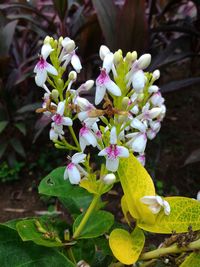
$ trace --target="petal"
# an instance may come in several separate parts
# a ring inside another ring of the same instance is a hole
[[[47,43],[43,45],[41,50],[41,54],[44,59],[46,60],[47,58],[54,49],[52,49],[51,45],[48,43]]]
[[[43,85],[46,81],[47,77],[47,73],[45,69],[37,71],[35,78],[35,81],[38,86],[42,87]]]
[[[86,141],[85,138],[83,138],[80,134],[79,132],[79,143],[82,151],[84,151],[86,146],[88,145],[87,139]]]
[[[151,85],[148,90],[149,93],[152,94],[150,93],[155,93],[159,91],[159,87],[155,85]]]
[[[71,63],[74,69],[79,73],[82,68],[82,67],[79,57],[75,54],[74,54],[71,59]]]
[[[63,121],[62,124],[66,126],[72,126],[73,122],[72,122],[71,118],[67,117],[63,117]]]
[[[105,69],[107,74],[108,73],[109,73],[112,67],[114,57],[113,53],[109,52],[111,53],[106,54],[106,55],[103,61],[103,69]]]
[[[137,136],[134,141],[132,143],[132,148],[134,152],[143,153],[144,153],[144,151],[146,147],[147,139],[145,134],[138,134],[138,138]]]
[[[107,90],[111,93],[116,96],[121,96],[121,91],[119,87],[110,79],[106,80],[104,84]]]
[[[67,180],[69,177],[68,173],[68,169],[66,168],[64,172],[64,180]]]
[[[164,208],[164,213],[167,215],[169,215],[171,210],[170,206],[168,202],[164,200],[163,204]]]
[[[68,173],[70,182],[72,184],[77,184],[79,183],[81,178],[80,173],[76,166],[71,167],[73,168],[68,169]]]
[[[159,205],[150,205],[149,208],[153,214],[156,214],[160,212],[161,208],[161,206]]]
[[[144,69],[148,67],[151,61],[151,55],[149,54],[145,54],[143,55],[139,58],[137,62],[139,69]]]
[[[162,111],[163,110],[159,107],[155,107],[157,108],[151,108],[153,109],[149,110],[149,116],[152,120],[153,119],[159,116]]]
[[[145,204],[150,205],[158,204],[157,203],[156,196],[145,196],[141,198],[140,201]]]
[[[143,89],[145,85],[145,76],[143,71],[142,70],[138,70],[140,71],[135,71],[137,72],[133,73],[132,77],[131,81],[132,79],[132,85],[134,89],[136,92],[137,93],[142,93]]]
[[[108,185],[113,184],[116,180],[116,176],[112,173],[108,173],[110,174],[105,175],[103,178],[104,183]]]
[[[58,73],[54,66],[50,65],[52,64],[47,63],[46,70],[47,72],[52,74],[53,75],[58,75]]]
[[[97,145],[97,141],[95,135],[90,131],[88,131],[87,134],[84,135],[84,138],[87,140],[88,144],[92,145],[94,147],[98,146]]]
[[[57,140],[58,138],[58,133],[55,132],[54,129],[51,129],[49,133],[49,136],[50,140]]]
[[[95,101],[95,105],[97,105],[103,100],[106,90],[106,88],[103,84],[102,86],[96,86]]]
[[[99,152],[98,155],[99,156],[105,156],[109,153],[107,153],[107,148],[105,148]]]
[[[122,146],[118,146],[116,147],[118,152],[118,157],[125,157],[125,158],[129,157],[129,150],[126,148]]]
[[[146,127],[141,121],[136,118],[135,118],[131,121],[131,125],[130,123],[131,127],[132,127],[139,130],[139,131],[144,132],[146,131]]]
[[[156,132],[151,129],[148,129],[147,131],[147,135],[148,139],[152,140],[153,139],[156,137]]]
[[[107,170],[114,172],[117,171],[119,164],[119,158],[111,159],[107,158],[106,161],[106,166]]]
[[[104,45],[101,45],[99,52],[99,57],[100,55],[101,60],[104,60],[105,56],[109,53],[110,53],[110,51],[108,47]]]
[[[57,113],[62,116],[63,116],[65,108],[65,103],[66,102],[62,101],[60,102],[59,103],[57,109]]]
[[[117,138],[116,127],[112,127],[110,134],[110,144],[117,144]]]
[[[72,163],[76,164],[84,162],[84,160],[86,156],[86,154],[84,154],[81,152],[77,153],[75,153],[72,157]]]

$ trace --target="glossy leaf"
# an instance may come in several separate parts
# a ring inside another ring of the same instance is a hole
[[[110,247],[114,255],[121,263],[126,264],[128,265],[133,264],[137,261],[144,246],[145,238],[142,230],[136,227],[132,233],[131,234],[127,231],[122,229],[116,229],[112,231],[110,235],[109,240]]]
[[[199,267],[200,265],[200,253],[196,252],[191,253],[189,256],[188,255],[182,264],[181,263],[180,267]]]
[[[19,123],[21,122],[17,123],[14,124],[17,129],[24,135],[26,135],[26,127],[24,123]]]
[[[116,34],[116,21],[118,9],[117,8],[112,0],[108,1],[102,0],[92,0],[93,5],[97,13],[97,15],[101,28],[106,40],[107,45],[112,49],[114,49],[116,45],[116,38],[115,40]]]
[[[44,227],[40,221],[36,219],[26,219],[28,220],[23,220],[19,222],[16,224],[16,228],[19,234],[23,241],[32,241],[37,244],[42,246],[51,247],[63,246],[62,242],[60,241],[58,235],[56,231],[47,229],[48,228]],[[37,224],[38,222],[39,226]],[[39,229],[42,228],[42,230]]]
[[[0,121],[0,133],[2,133],[8,124],[8,121]]]
[[[114,221],[114,217],[111,213],[104,211],[96,211],[92,213],[87,222],[82,232],[80,233],[79,238],[94,238],[102,235],[109,231],[110,227],[113,225]],[[74,223],[73,228],[73,232],[75,232],[75,231],[79,225],[84,215],[85,214],[82,214],[78,216]]]
[[[182,197],[165,197],[167,198],[163,198],[170,204],[171,210],[170,214],[169,215],[165,215],[162,209],[156,216],[155,224],[148,224],[141,220],[138,220],[138,226],[146,231],[158,233],[169,234],[173,231],[177,233],[183,233],[188,231],[188,227],[190,227],[191,225],[193,231],[195,231],[200,230],[200,202],[196,200],[190,198]]]
[[[10,143],[16,152],[23,157],[24,157],[26,156],[25,151],[20,140],[15,138],[12,138],[10,141]]]
[[[58,267],[62,266],[71,267],[75,267],[75,265],[62,254],[58,250],[51,248],[46,248],[36,245],[31,242],[23,242],[15,230],[13,230],[5,226],[0,226],[0,266],[5,267],[20,267],[18,266],[29,267],[38,266],[47,267],[51,266]]]
[[[129,213],[128,206],[124,195],[121,199],[121,206],[123,214],[125,219],[129,226],[131,223],[131,222],[129,218]]]
[[[155,217],[146,206],[144,206],[140,200],[144,196],[155,196],[155,190],[153,182],[151,178],[145,169],[133,155],[131,154],[128,159],[120,159],[120,165],[118,171],[119,178],[123,189],[128,209],[133,218],[141,218],[149,223],[154,223]]]
[[[85,188],[89,193],[102,195],[103,194],[107,192],[112,188],[113,184],[109,185],[104,184],[101,180],[97,181],[93,181],[85,179],[83,179],[80,183],[80,187]]]

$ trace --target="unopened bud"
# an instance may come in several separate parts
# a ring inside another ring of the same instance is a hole
[[[122,51],[120,48],[119,50],[114,53],[114,63],[117,65],[118,64],[123,60]]]
[[[126,55],[125,60],[127,63],[131,63],[133,61],[133,57],[131,52],[128,52]]]
[[[153,85],[148,88],[148,92],[151,94],[152,93],[157,93],[159,91],[159,87],[155,85]]]
[[[132,52],[132,57],[133,59],[131,60],[135,61],[137,58],[137,52],[135,51]]]
[[[116,176],[112,173],[108,173],[110,174],[105,175],[103,178],[104,183],[108,185],[113,184],[116,180]]]
[[[129,103],[130,99],[128,97],[124,97],[122,101],[122,108],[125,109],[126,109]]]
[[[197,200],[200,201],[200,191],[198,191],[197,196]]]
[[[89,90],[93,87],[94,83],[94,81],[93,80],[90,80],[86,81],[84,85],[85,89],[85,90]]]
[[[99,57],[100,55],[101,60],[104,60],[105,56],[109,53],[110,53],[110,51],[108,47],[104,45],[101,45],[99,52]]]
[[[60,45],[61,43],[62,45],[63,38],[64,37],[60,36],[58,41]]]
[[[151,55],[149,54],[145,54],[143,55],[139,58],[137,64],[138,62],[138,67],[143,70],[144,69],[148,67],[151,61]]]
[[[139,93],[137,99],[140,103],[144,98],[144,94],[142,93],[140,95]]]
[[[70,233],[68,229],[64,230],[64,239],[65,241],[69,241],[70,239]]]
[[[90,265],[86,262],[83,260],[82,260],[77,263],[77,267],[90,267]]]
[[[66,51],[68,53],[72,52],[75,48],[75,42],[69,38],[67,37],[63,39],[62,44],[62,45]]]
[[[63,88],[64,87],[64,83],[62,79],[60,77],[57,82],[57,83],[59,87],[59,88]]]
[[[75,71],[71,71],[68,76],[68,79],[74,81],[77,79],[77,73]]]
[[[48,36],[46,36],[43,43],[46,44],[50,44],[50,40],[51,42],[52,37]]]
[[[160,78],[160,71],[158,69],[156,70],[152,73],[153,79],[154,80],[156,80]]]
[[[51,93],[52,98],[55,100],[57,100],[59,95],[59,93],[57,89],[53,89]]]

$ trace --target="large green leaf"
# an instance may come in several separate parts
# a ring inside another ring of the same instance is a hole
[[[144,246],[145,238],[142,230],[136,227],[132,233],[131,234],[127,231],[122,229],[116,229],[112,231],[110,235],[109,240],[110,247],[114,255],[118,260],[124,264],[128,264],[127,265],[135,263],[137,261]]]
[[[137,159],[131,154],[128,159],[121,159],[119,168],[118,173],[120,180],[124,193],[125,202],[132,217],[137,219],[141,218],[149,223],[154,223],[155,217],[151,212],[140,200],[143,196],[155,196],[155,190],[153,182],[150,176],[145,169]]]
[[[91,195],[85,190],[76,185],[74,185],[70,184],[69,180],[64,180],[64,173],[65,167],[58,167],[45,177],[41,182],[39,186],[39,193],[42,194],[50,196],[55,196],[61,198],[74,198],[87,197]]]
[[[3,132],[6,127],[8,123],[8,121],[1,121],[0,124],[0,133]]]
[[[19,222],[16,224],[16,228],[19,234],[23,241],[32,241],[37,244],[40,245],[50,247],[64,246],[59,238],[57,231],[53,229],[49,229],[50,227],[48,224],[48,230],[46,225],[45,228],[41,221],[38,220],[40,219],[26,219],[28,220],[23,220]]]
[[[79,238],[94,238],[102,235],[108,231],[113,224],[114,222],[114,217],[111,213],[104,211],[96,211],[92,213],[84,227],[83,231],[80,233]],[[84,215],[85,214],[82,214],[78,216],[73,225],[73,232],[75,232],[75,231],[79,225]]]
[[[0,226],[0,266],[5,267],[40,267],[38,266],[47,267],[51,266],[56,267],[75,267],[75,265],[56,249],[42,247],[35,244],[31,242],[23,242],[18,235],[16,231],[9,228],[5,226]]]
[[[103,0],[92,0],[93,5],[97,13],[97,16],[103,33],[105,37],[107,43],[111,49],[115,49],[116,43],[116,22],[117,14],[118,10],[116,6],[112,0],[107,1]]]
[[[181,233],[186,232],[188,231],[188,227],[192,227],[193,231],[200,230],[200,202],[196,200],[190,198],[182,197],[165,197],[167,198],[163,198],[170,204],[171,210],[171,211],[169,215],[165,215],[165,214],[162,209],[156,216],[155,223],[153,224],[148,224],[141,220],[138,220],[138,226],[146,231],[158,233],[169,234],[173,232],[171,231],[176,231],[176,233]]]
[[[180,266],[181,267],[199,267],[200,265],[200,253],[196,252],[194,252],[190,254],[184,261]]]

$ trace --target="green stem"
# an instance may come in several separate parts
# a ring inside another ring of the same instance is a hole
[[[70,248],[68,249],[67,250],[67,251],[69,259],[71,259],[72,262],[76,264],[76,260],[74,256],[73,252],[71,248]]]
[[[94,195],[93,199],[84,216],[79,225],[75,231],[73,235],[73,239],[74,239],[78,238],[83,229],[87,222],[90,216],[95,208],[100,196],[98,195]]]
[[[148,252],[141,254],[140,259],[141,260],[148,260],[161,257],[168,254],[175,254],[184,252],[197,250],[200,249],[200,239],[197,240],[192,242],[187,246],[183,247],[179,247],[175,244],[169,247],[158,248],[158,249]]]
[[[77,139],[74,131],[72,126],[69,126],[69,129],[73,139],[78,149],[81,151],[81,149],[79,143]]]

